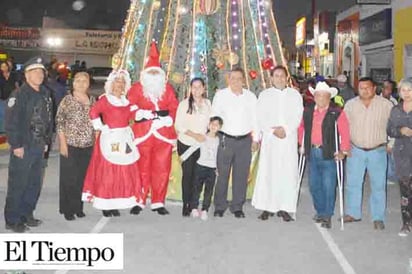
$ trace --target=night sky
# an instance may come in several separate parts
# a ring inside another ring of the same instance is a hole
[[[1,0],[0,9],[0,23],[6,24],[12,26],[29,26],[40,27],[42,23],[42,16],[45,14],[52,17],[56,17],[65,21],[69,27],[76,28],[105,29],[120,30],[123,24],[130,1],[128,0],[84,0],[86,6],[79,11],[73,10],[73,0]],[[280,37],[288,45],[292,45],[294,41],[294,28],[296,19],[304,15],[310,15],[311,11],[311,0],[274,0],[276,21],[280,30]],[[317,10],[341,10],[354,4],[356,0],[317,0]]]

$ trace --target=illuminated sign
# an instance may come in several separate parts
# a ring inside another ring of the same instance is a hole
[[[387,4],[391,4],[391,0],[357,0],[356,3],[359,4],[369,5],[372,4],[382,4],[386,5]]]
[[[303,44],[304,44],[306,37],[306,17],[301,17],[296,23],[296,29],[295,44],[296,46],[300,46]]]

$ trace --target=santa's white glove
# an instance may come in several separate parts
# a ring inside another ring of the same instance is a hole
[[[300,155],[304,155],[305,153],[304,146],[303,145],[299,147],[299,153]]]
[[[173,125],[173,120],[170,116],[166,116],[164,117],[159,117],[159,121],[160,120],[163,127],[169,127]]]
[[[157,130],[158,129],[159,129],[163,127],[162,123],[160,119],[153,119],[155,120],[151,120],[153,121],[152,124],[153,129]]]
[[[143,119],[150,120],[154,118],[155,116],[151,110],[149,110],[139,109],[136,113],[135,117],[136,121],[142,120]]]
[[[101,132],[104,133],[108,133],[110,131],[110,127],[109,129],[108,125],[103,125],[100,129]]]

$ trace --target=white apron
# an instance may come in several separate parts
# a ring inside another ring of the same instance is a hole
[[[100,136],[100,147],[102,154],[105,159],[111,163],[118,165],[129,165],[137,161],[140,157],[137,147],[133,143],[134,136],[130,127],[123,128],[117,128],[111,129],[107,131],[102,132]]]

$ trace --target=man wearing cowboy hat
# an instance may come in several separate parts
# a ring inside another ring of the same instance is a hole
[[[299,144],[304,148],[300,151],[305,153],[309,163],[309,185],[316,213],[314,220],[319,223],[325,228],[331,228],[331,218],[334,213],[337,176],[337,172],[335,160],[342,160],[348,154],[350,149],[349,130],[348,120],[343,110],[336,106],[331,104],[331,99],[339,93],[336,88],[330,87],[324,82],[318,82],[315,88],[309,87],[310,91],[314,96],[315,104],[310,105],[305,108],[302,121],[298,131],[299,139]],[[341,139],[338,145],[339,150],[336,151],[335,137],[336,131],[335,123]]]
[[[25,65],[25,75],[26,81],[22,86],[18,92],[14,91],[8,99],[6,115],[6,131],[11,150],[9,165],[8,182],[8,187],[5,208],[5,214],[6,228],[18,233],[25,232],[29,227],[35,227],[41,224],[41,221],[33,217],[33,213],[40,193],[41,185],[42,172],[44,165],[44,154],[51,142],[53,126],[52,99],[49,90],[42,85],[45,75],[45,69],[42,58],[36,57],[29,60]]]

